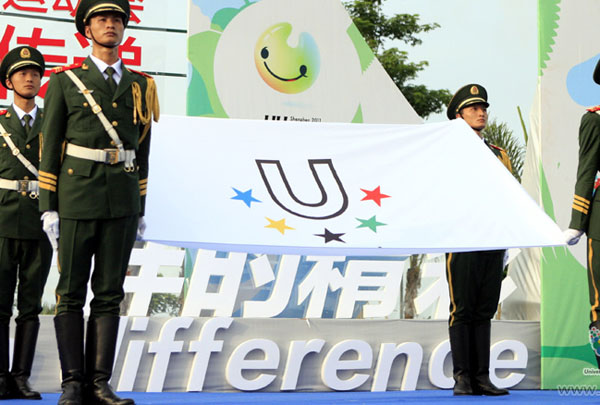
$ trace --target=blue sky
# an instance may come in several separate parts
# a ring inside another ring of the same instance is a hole
[[[408,52],[409,60],[416,62],[426,60],[430,63],[414,82],[436,89],[447,88],[453,93],[463,85],[474,82],[487,88],[490,105],[490,117],[507,123],[521,141],[523,137],[516,106],[520,106],[529,132],[529,116],[537,84],[537,0],[386,0],[383,6],[384,13],[390,16],[397,13],[419,14],[421,23],[438,23],[442,27],[420,36],[424,43],[413,48],[398,41],[392,42],[385,46],[395,46]],[[446,120],[445,113],[430,116],[428,123]]]

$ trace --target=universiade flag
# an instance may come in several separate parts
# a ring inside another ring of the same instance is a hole
[[[164,116],[153,131],[146,213],[146,239],[175,246],[274,254],[389,255],[414,253],[462,251],[561,245],[563,238],[559,228],[536,204],[471,128],[461,119],[435,124],[408,125],[336,124],[262,121]]]

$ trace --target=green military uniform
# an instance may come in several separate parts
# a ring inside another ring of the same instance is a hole
[[[57,289],[57,315],[66,312],[81,312],[85,302],[86,286],[89,279],[92,255],[97,254],[92,283],[94,298],[91,303],[91,315],[119,315],[119,305],[124,295],[122,288],[131,250],[135,241],[138,216],[144,214],[150,139],[150,130],[143,135],[146,127],[139,118],[134,122],[136,102],[144,113],[148,110],[145,97],[136,99],[133,93],[146,94],[149,78],[123,68],[123,76],[114,94],[110,93],[107,82],[92,60],[88,57],[83,63],[57,69],[51,77],[45,99],[46,115],[52,118],[44,129],[44,140],[40,176],[40,211],[58,211],[61,221],[59,245],[59,260],[61,275]],[[115,149],[114,143],[93,111],[90,104],[70,78],[65,73],[66,69],[72,71],[86,86],[120,137],[125,150],[135,150],[136,161],[133,170],[128,170],[123,162],[111,164],[68,155],[68,148],[72,145],[98,150]],[[114,231],[108,228],[106,232],[99,232],[103,227],[117,227]],[[98,255],[101,251],[105,253],[100,262]],[[63,156],[63,144],[66,152]]]
[[[42,111],[38,108],[31,127],[28,123],[24,125],[15,108],[12,106],[5,110],[0,111],[0,124],[6,133],[0,139],[0,181],[7,186],[18,181],[19,190],[4,188],[0,183],[0,398],[7,397],[2,382],[7,375],[8,365],[8,332],[17,280],[18,284],[16,328],[11,377],[10,397],[16,398],[39,399],[40,395],[29,388],[27,383],[31,370],[39,327],[38,316],[42,309],[41,300],[51,264],[52,249],[46,236],[43,232],[38,207],[37,191],[33,189],[37,181],[35,173],[29,170],[16,156],[20,153],[36,170],[39,165],[39,136],[42,125]],[[13,49],[5,57],[0,68],[0,80],[5,87],[5,81],[22,68],[33,68],[39,70],[41,79],[44,69],[43,56],[36,49],[24,46]]]
[[[119,306],[124,296],[123,285],[138,226],[138,217],[144,215],[147,182],[151,119],[159,114],[154,80],[148,75],[130,70],[121,64],[122,75],[116,86],[108,71],[101,72],[93,59],[89,57],[81,63],[56,69],[50,79],[45,99],[46,122],[40,170],[40,211],[57,211],[60,218],[58,253],[60,277],[56,290],[57,302],[55,325],[63,375],[63,395],[58,403],[131,404],[131,400],[118,398],[108,386],[113,364],[118,325]],[[120,14],[126,27],[129,16],[129,4],[127,0],[98,1],[82,0],[78,6],[75,25],[84,36],[86,24],[97,13]],[[83,374],[83,311],[93,258],[95,263],[90,282],[94,297],[90,305],[85,352],[85,378]],[[87,384],[82,394],[84,378]],[[105,125],[101,120],[102,114],[105,118]],[[117,134],[110,135],[112,128]]]
[[[583,231],[588,236],[587,251],[588,287],[590,304],[591,308],[590,313],[589,337],[592,349],[597,347],[597,340],[600,333],[600,253],[600,210],[598,206],[600,202],[597,191],[597,174],[600,169],[600,105],[588,109],[582,118],[579,130],[579,154],[577,176],[571,216],[570,229],[565,232],[566,242],[570,245],[577,243]],[[593,79],[596,84],[600,84],[600,61],[598,61],[593,74]],[[594,349],[598,367],[600,367],[600,351]]]
[[[489,360],[491,320],[497,310],[503,276],[504,250],[483,251],[451,253],[446,254],[446,273],[449,287],[450,303],[449,331],[454,370],[454,377],[456,381],[454,392],[458,395],[470,394],[503,395],[509,392],[496,388],[489,380]],[[447,112],[448,119],[453,119],[466,107],[477,104],[481,104],[488,108],[486,89],[476,84],[469,84],[458,90],[449,104]],[[488,147],[512,173],[512,168],[506,151],[485,141]]]
[[[17,323],[30,320],[37,321],[41,308],[41,299],[51,263],[52,250],[46,236],[42,230],[38,206],[37,193],[0,189],[0,323],[8,323],[12,314],[13,299],[17,278],[19,279],[19,288],[17,306],[19,313],[16,319]],[[0,124],[11,135],[11,139],[26,158],[37,167],[39,163],[39,136],[43,114],[38,107],[34,124],[28,135],[12,105],[6,110],[0,111]],[[0,179],[34,181],[34,175],[13,155],[9,145],[0,138]]]
[[[591,308],[590,313],[590,340],[594,337],[595,330],[600,330],[600,305],[599,301],[600,293],[600,210],[598,206],[600,202],[600,197],[595,188],[596,175],[600,169],[600,105],[589,109],[582,117],[579,132],[579,156],[576,185],[572,207],[572,213],[569,228],[583,231],[587,234],[588,280],[589,299]],[[595,353],[598,363],[600,368],[600,353]]]

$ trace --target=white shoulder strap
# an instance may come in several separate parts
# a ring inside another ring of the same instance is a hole
[[[22,155],[20,151],[12,140],[10,134],[8,134],[4,127],[0,123],[0,132],[2,136],[10,148],[13,155],[38,179],[38,171],[32,163],[26,158]]]
[[[124,152],[123,144],[114,128],[102,111],[101,106],[96,103],[95,99],[91,96],[91,91],[87,89],[82,81],[70,70],[64,71],[67,75],[73,82],[83,95],[90,105],[94,114],[98,117],[102,124],[104,128],[119,150],[120,153]]]

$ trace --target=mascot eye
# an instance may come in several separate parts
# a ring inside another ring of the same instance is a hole
[[[307,69],[306,65],[301,65],[299,70],[301,75],[304,76],[306,75]]]
[[[269,56],[269,50],[268,52],[267,47],[264,47],[261,51],[261,56],[263,59],[267,59]]]

